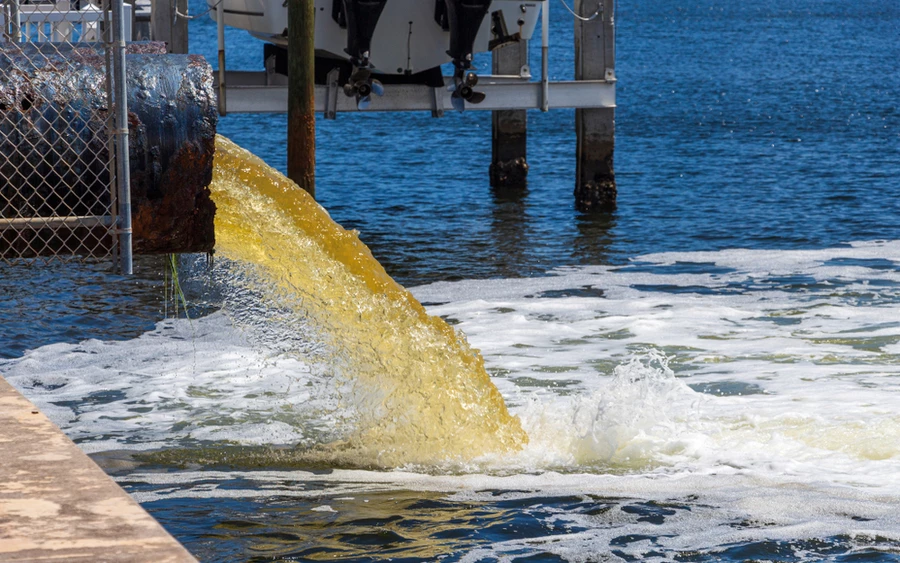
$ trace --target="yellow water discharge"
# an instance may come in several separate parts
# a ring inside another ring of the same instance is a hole
[[[484,454],[519,449],[528,441],[517,417],[510,416],[501,396],[484,369],[483,360],[454,329],[440,319],[429,315],[410,293],[391,278],[355,234],[342,228],[304,191],[255,156],[221,136],[217,138],[213,180],[210,187],[217,209],[215,224],[217,253],[237,262],[248,264],[264,279],[282,307],[288,307],[310,321],[338,358],[342,375],[353,380],[353,392],[346,398],[356,412],[357,426],[342,444],[329,447],[331,453],[355,464],[396,466],[408,463],[427,464],[469,460]]]

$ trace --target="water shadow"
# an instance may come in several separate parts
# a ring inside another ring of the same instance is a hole
[[[576,265],[605,265],[611,263],[612,247],[615,241],[614,231],[617,223],[616,211],[611,212],[602,212],[580,213],[575,216],[576,233],[572,243],[572,257]]]
[[[491,219],[491,229],[493,256],[495,260],[493,276],[516,277],[532,274],[536,266],[530,239],[531,232],[527,209],[528,187],[493,187],[491,191],[492,200]]]

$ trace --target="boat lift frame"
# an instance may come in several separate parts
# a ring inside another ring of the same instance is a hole
[[[614,0],[573,0],[574,8],[565,7],[574,16],[575,81],[549,81],[549,0],[541,0],[541,80],[533,81],[527,61],[527,41],[499,49],[518,49],[524,64],[500,70],[509,74],[479,74],[478,89],[487,95],[482,103],[465,105],[467,111],[494,111],[494,161],[498,160],[496,147],[507,138],[517,145],[521,156],[522,180],[527,172],[523,140],[526,133],[524,110],[576,109],[577,165],[575,188],[576,207],[582,210],[609,210],[615,207],[616,191],[612,160],[614,144],[614,114],[616,103]],[[216,4],[219,67],[216,79],[220,115],[239,113],[286,113],[288,108],[288,78],[269,69],[261,71],[228,71],[226,65],[224,7],[221,1]],[[338,80],[337,69],[327,75],[326,85],[315,85],[315,110],[327,119],[335,119],[338,113],[429,111],[433,117],[443,117],[448,112],[455,112],[447,87],[453,78],[445,75],[441,87],[410,84],[384,84],[384,95],[376,98],[365,111],[358,108],[355,98],[346,96]],[[498,50],[493,55],[497,72]]]
[[[479,75],[479,89],[488,96],[481,104],[466,104],[466,111],[492,111],[537,109],[543,111],[566,108],[615,108],[615,74],[610,71],[600,80],[549,81],[549,0],[542,0],[541,18],[542,40],[541,80],[533,82],[526,66],[521,76]],[[219,93],[219,110],[221,115],[232,113],[283,113],[287,111],[288,87],[286,78],[273,72],[263,71],[227,71],[226,64],[224,9],[223,2],[219,2],[216,7],[219,70],[217,76],[216,88]],[[315,95],[316,111],[325,114],[325,119],[334,119],[337,113],[362,112],[430,111],[434,117],[442,117],[447,111],[454,111],[446,87],[452,83],[452,77],[444,76],[444,87],[407,84],[384,84],[384,96],[378,98],[367,110],[359,110],[353,97],[344,96],[336,74],[330,74],[327,85],[317,85]]]
[[[615,108],[615,80],[592,80],[548,82],[545,89],[544,84],[513,76],[479,75],[478,88],[488,96],[481,104],[466,104],[466,111],[539,110],[570,108]],[[337,113],[354,113],[417,111],[430,111],[434,117],[442,117],[447,112],[455,112],[446,88],[409,84],[384,84],[385,95],[377,98],[366,111],[358,109],[355,98],[345,96],[334,72],[328,84],[316,86],[315,106],[317,112],[324,113],[326,119],[334,119]],[[283,113],[287,111],[288,86],[280,75],[271,75],[264,71],[225,71],[224,96],[220,96],[220,113]],[[445,84],[452,84],[452,77],[444,76]]]

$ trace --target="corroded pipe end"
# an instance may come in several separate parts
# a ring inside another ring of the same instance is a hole
[[[0,82],[0,218],[105,214],[109,204],[109,182],[105,56],[102,45],[60,45],[0,43],[0,77],[10,78]],[[167,55],[162,43],[130,43],[126,60],[128,91],[130,164],[134,253],[210,252],[214,246],[214,206],[207,187],[211,181],[217,119],[212,70],[202,57],[194,55]],[[0,235],[0,254],[7,256],[54,255],[65,250],[83,254],[84,245],[61,242],[106,237],[104,228],[81,229],[77,231],[43,229],[14,237],[8,231]]]
[[[215,243],[213,222],[215,210],[208,187],[211,182],[217,120],[216,99],[211,68],[201,56],[191,55],[143,56],[128,57],[129,111],[134,248],[136,254],[162,253],[211,252]]]

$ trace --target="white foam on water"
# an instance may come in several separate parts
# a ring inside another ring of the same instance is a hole
[[[0,373],[20,389],[87,452],[117,449],[147,449],[207,441],[259,444],[304,443],[325,432],[333,420],[323,415],[334,411],[333,398],[313,376],[309,365],[297,357],[252,346],[225,314],[216,313],[202,319],[161,321],[154,330],[130,341],[108,341],[90,340],[75,344],[54,344],[27,352],[22,358],[0,364]]]
[[[584,514],[558,513],[559,525],[588,527],[562,541],[548,537],[542,548],[574,561],[623,533],[653,535],[670,548],[778,538],[813,538],[841,534],[900,539],[895,507],[900,503],[900,253],[900,241],[872,241],[813,251],[732,250],[647,255],[624,267],[565,268],[538,279],[448,281],[412,289],[432,313],[450,319],[482,353],[496,384],[529,434],[530,444],[519,454],[484,458],[444,476],[434,467],[391,472],[335,471],[328,476],[289,472],[252,472],[255,481],[292,481],[291,487],[241,489],[180,486],[145,494],[144,501],[187,495],[356,495],[375,489],[437,490],[460,500],[505,495],[582,494],[664,501],[690,498],[691,509],[667,518],[663,527],[620,514],[622,525],[607,520],[589,527]],[[0,364],[0,371],[89,451],[183,445],[206,440],[244,444],[317,443],[333,435],[345,416],[314,365],[296,354],[249,344],[223,313],[201,319],[163,322],[153,331],[131,341],[49,345]],[[131,474],[128,479],[189,483],[202,474],[159,475]],[[523,548],[515,541],[484,548],[497,556]],[[298,489],[296,481],[328,482],[327,491]],[[726,524],[741,519],[766,524],[742,528]],[[478,550],[466,556],[473,561],[485,554]]]
[[[413,290],[420,300],[442,303],[431,311],[454,319],[476,347],[480,348],[503,393],[524,422],[532,438],[531,454],[550,463],[577,467],[585,463],[642,464],[699,470],[720,465],[815,473],[847,481],[868,482],[896,470],[900,444],[900,360],[897,354],[900,337],[900,245],[896,242],[874,242],[827,250],[778,252],[747,250],[649,255],[635,261],[642,267],[602,267],[562,270],[554,276],[533,280],[485,280],[435,284]],[[667,267],[693,264],[709,273],[667,273]],[[578,297],[580,288],[603,289],[604,297]],[[541,298],[542,294],[567,292],[571,297]],[[670,368],[657,355],[670,356]],[[703,389],[727,396],[696,393]]]

